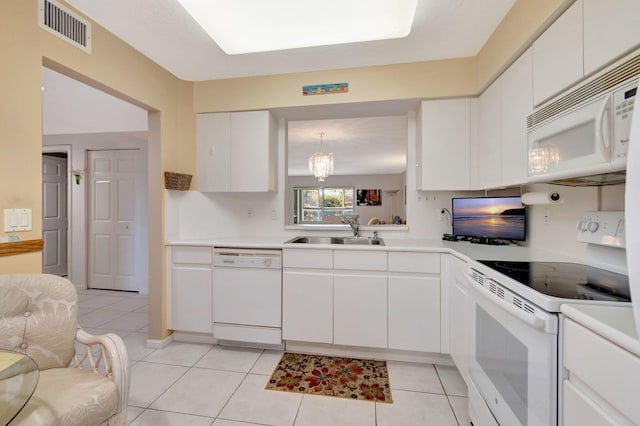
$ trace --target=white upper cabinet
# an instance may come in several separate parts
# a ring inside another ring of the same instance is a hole
[[[501,185],[506,186],[521,184],[527,182],[527,116],[531,114],[533,109],[532,88],[532,53],[530,48],[501,76],[501,104],[502,108],[501,133]]]
[[[542,102],[565,89],[583,77],[583,22],[582,11],[583,7],[582,0],[578,0],[549,27],[533,44],[533,98],[536,105]]]
[[[464,190],[469,189],[470,181],[469,165],[470,139],[470,98],[423,101],[420,110],[419,125],[417,185],[417,190]]]
[[[277,122],[269,111],[249,111],[251,112],[197,114],[197,188],[203,192],[266,192],[276,190],[277,156]]]
[[[636,0],[578,0],[549,27],[533,44],[533,58],[534,104],[539,105],[573,85],[583,78],[592,74],[640,45],[640,2]]]
[[[489,87],[485,91],[480,97],[478,102],[477,139],[472,151],[476,162],[476,175],[471,185],[473,189],[484,189],[517,185],[527,182],[527,133],[526,118],[533,110],[532,93],[532,54],[530,48]]]
[[[477,155],[477,179],[473,187],[479,189],[493,188],[501,186],[501,166],[502,162],[501,153],[501,126],[502,118],[501,95],[501,81],[497,80],[480,96],[479,101],[478,136],[476,151]]]
[[[640,0],[583,0],[584,32],[584,75],[590,74],[609,62],[637,46],[640,42]]]
[[[229,164],[230,158],[230,113],[216,113],[214,114],[197,114],[196,118],[197,138],[197,189],[200,191],[228,191],[230,186]]]

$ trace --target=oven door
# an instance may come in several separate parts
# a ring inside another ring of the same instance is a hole
[[[499,425],[557,425],[557,315],[548,313],[537,308],[533,314],[529,311],[529,302],[513,294],[509,290],[486,278],[493,290],[489,290],[469,277],[470,285],[469,297],[470,309],[470,358],[469,371],[472,384],[480,398],[469,398],[470,414],[489,411]],[[527,311],[516,306],[524,300]],[[477,424],[487,423],[478,418]],[[486,413],[483,418],[491,417]]]

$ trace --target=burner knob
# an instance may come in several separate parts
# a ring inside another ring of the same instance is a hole
[[[593,222],[589,222],[588,227],[588,231],[595,233],[599,228],[599,223],[597,222],[591,221]]]
[[[578,222],[577,228],[581,231],[585,232],[588,228],[589,221],[585,220],[582,220]]]

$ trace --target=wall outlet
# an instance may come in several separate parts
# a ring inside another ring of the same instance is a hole
[[[247,210],[247,215],[248,217],[252,217],[254,213],[254,211],[252,207],[249,207]]]
[[[550,210],[547,206],[545,209],[544,207],[544,212],[543,221],[544,225],[550,225],[551,221],[550,218]]]
[[[442,222],[446,220],[446,211],[444,209],[440,209],[439,216],[439,220]]]
[[[271,216],[272,220],[276,220],[277,216],[276,209],[272,209],[271,214]]]

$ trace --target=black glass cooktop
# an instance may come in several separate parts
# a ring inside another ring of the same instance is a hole
[[[582,264],[555,262],[525,262],[503,261],[488,261],[480,260],[479,262],[541,293],[558,298],[606,301],[631,302],[628,277],[624,275]]]

